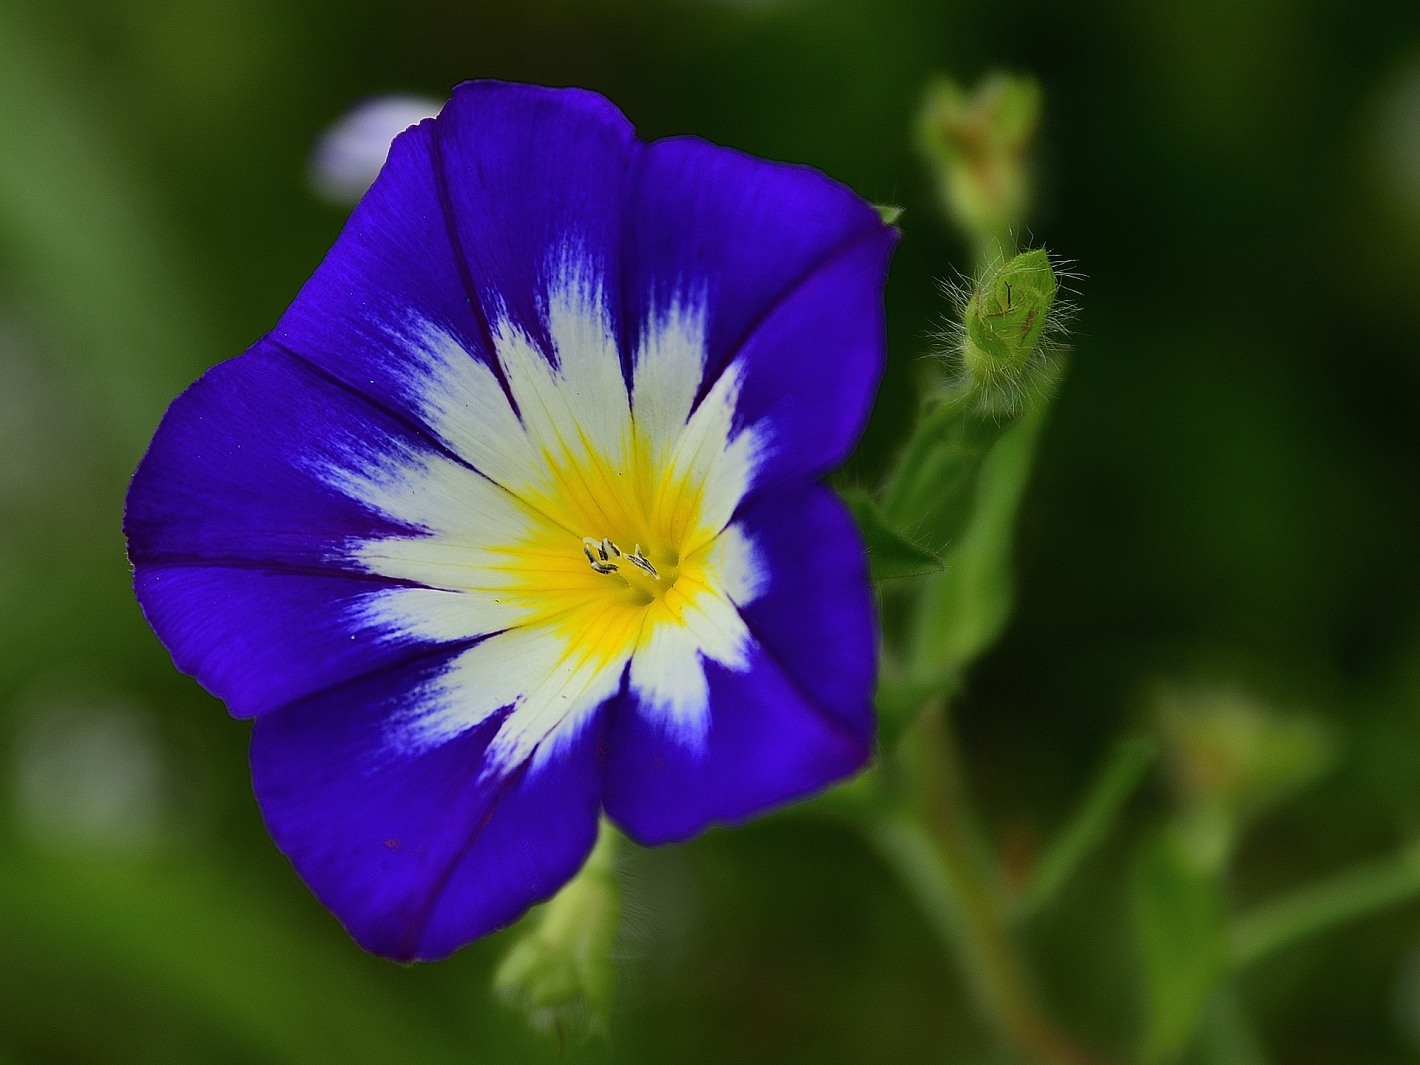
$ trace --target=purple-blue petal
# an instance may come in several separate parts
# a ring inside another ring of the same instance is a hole
[[[757,489],[819,475],[846,460],[866,423],[885,362],[885,325],[881,291],[896,233],[884,227],[841,249],[773,309],[746,343],[738,360],[745,367],[736,419],[740,427],[763,422],[768,430],[768,455],[756,478]]]
[[[640,844],[653,845],[686,839],[714,823],[734,824],[820,790],[860,768],[870,755],[871,741],[824,708],[761,647],[753,647],[745,671],[731,671],[709,660],[704,665],[709,691],[710,723],[702,748],[690,747],[643,711],[632,688],[614,708],[608,734],[602,800],[607,815]]]
[[[622,230],[627,174],[633,160],[643,149],[627,119],[605,97],[579,89],[553,89],[482,80],[459,85],[434,126],[436,178],[444,183],[454,237],[464,256],[469,297],[492,327],[504,315],[551,355],[545,315],[548,293],[563,280],[567,266],[592,285],[601,285],[608,308],[621,308]]]
[[[730,362],[739,357],[747,370],[737,419],[741,426],[774,414],[777,449],[766,481],[820,473],[842,461],[861,430],[883,369],[884,329],[881,292],[896,231],[884,225],[875,210],[846,187],[807,167],[765,161],[685,136],[650,144],[640,158],[627,217],[629,245],[623,282],[628,300],[628,328],[637,331],[676,302],[704,300],[707,309],[704,393]]]
[[[802,483],[759,498],[736,517],[742,535],[751,542],[765,582],[758,596],[740,611],[755,642],[748,671],[736,672],[705,662],[709,691],[709,728],[703,749],[691,749],[644,713],[632,689],[617,703],[610,728],[603,800],[609,815],[638,841],[651,844],[687,838],[713,822],[738,822],[766,809],[814,793],[860,768],[870,755],[874,731],[873,690],[876,672],[877,633],[864,544],[846,509],[826,488]]]
[[[429,452],[432,444],[268,340],[213,368],[175,400],[165,415],[131,483],[124,516],[130,559],[137,565],[152,563],[271,562],[289,571],[340,569],[337,557],[347,540],[409,533],[333,487],[320,471],[331,469],[355,470],[379,463],[392,449]]]
[[[209,371],[170,406],[131,484],[124,518],[137,595],[148,620],[180,669],[193,675],[238,717],[258,714],[351,677],[401,661],[415,645],[366,621],[368,600],[398,584],[363,572],[345,558],[348,541],[409,533],[331,486],[321,470],[357,471],[380,462],[394,449],[405,455],[439,454],[430,442],[267,340]]]
[[[195,677],[237,717],[251,717],[368,673],[389,669],[433,648],[369,621],[369,601],[388,590],[381,582],[340,575],[285,573],[268,566],[139,564],[135,572],[135,588],[146,617],[181,671]]]
[[[473,356],[493,362],[488,333],[462,279],[467,271],[455,246],[434,143],[434,121],[426,121],[395,138],[381,174],[353,212],[339,238],[273,330],[271,338],[349,386],[407,417],[417,418],[427,374],[416,345],[408,342],[429,326],[445,331]]]
[[[437,679],[449,656],[438,654],[258,717],[252,735],[252,779],[269,832],[309,887],[366,950],[401,960],[434,960],[514,920],[530,905],[550,895],[577,871],[595,840],[598,811],[597,719],[538,768],[526,763],[506,776],[481,776],[486,748],[500,723],[498,717],[435,747],[410,750],[389,725],[417,707],[423,686]]]
[[[878,652],[876,610],[869,580],[867,553],[860,532],[846,508],[830,491],[817,485],[799,484],[762,496],[741,512],[735,522],[753,544],[769,580],[759,596],[740,610],[751,633],[811,700],[868,743],[874,732],[873,698]]]

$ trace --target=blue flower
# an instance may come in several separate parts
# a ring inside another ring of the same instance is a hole
[[[306,882],[366,949],[396,958],[437,958],[513,919],[575,874],[592,846],[601,810],[641,844],[683,840],[714,822],[734,822],[819,789],[859,768],[871,752],[876,633],[864,548],[845,510],[815,479],[845,458],[864,424],[885,357],[882,288],[895,236],[867,203],[813,170],[761,161],[687,137],[642,144],[614,106],[593,93],[480,82],[460,86],[439,116],[405,132],[329,255],[270,334],[241,356],[211,370],[172,404],[133,480],[125,521],[139,602],[177,664],[253,724],[251,757],[255,790],[272,836]]]

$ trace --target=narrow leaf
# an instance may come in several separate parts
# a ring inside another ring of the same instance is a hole
[[[942,563],[936,555],[914,544],[889,526],[878,507],[866,493],[859,491],[843,493],[843,500],[849,507],[862,532],[868,548],[871,579],[881,581],[926,575],[942,570]]]
[[[928,548],[937,552],[954,545],[971,520],[981,468],[992,448],[1020,419],[1012,415],[999,415],[983,409],[976,393],[968,391],[950,397],[924,414],[907,445],[885,493],[882,514],[893,529],[906,530]]]
[[[994,445],[974,484],[969,517],[957,543],[944,556],[945,572],[927,582],[910,653],[914,675],[948,677],[959,673],[996,640],[1009,617],[1014,601],[1013,555],[1015,518],[1031,472],[1036,443],[1045,419],[1044,408],[1031,411]]]

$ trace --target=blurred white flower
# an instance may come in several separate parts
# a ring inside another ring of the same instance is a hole
[[[48,699],[31,709],[17,739],[12,780],[16,810],[23,827],[39,844],[54,850],[111,853],[147,849],[162,837],[170,810],[170,778],[156,722],[150,713],[134,704],[98,691]]]
[[[338,204],[354,204],[375,180],[387,156],[391,142],[399,133],[425,119],[437,115],[443,103],[432,98],[403,94],[393,94],[368,99],[355,106],[321,135],[314,147],[308,176],[313,191],[327,201]]]

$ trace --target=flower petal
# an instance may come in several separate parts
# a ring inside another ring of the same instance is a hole
[[[881,295],[887,257],[896,237],[869,205],[845,187],[808,168],[760,160],[684,136],[650,144],[638,160],[627,218],[626,290],[630,350],[637,350],[642,332],[687,307],[705,307],[706,370],[698,392],[703,396],[734,358],[743,358],[745,374],[739,422],[744,426],[792,402],[776,437],[780,457],[768,472],[776,478],[819,473],[842,460],[861,428],[882,370],[883,333]]]
[[[766,454],[758,468],[756,488],[821,475],[844,461],[864,429],[885,363],[886,344],[882,289],[896,234],[884,226],[840,250],[778,304],[756,328],[734,363],[742,372],[737,423],[752,428],[766,441]]]
[[[703,661],[710,708],[708,727],[702,744],[685,744],[681,730],[660,711],[643,706],[633,690],[616,705],[607,737],[608,754],[603,774],[603,804],[609,816],[640,844],[651,845],[686,839],[714,823],[737,823],[773,807],[812,793],[860,768],[870,754],[870,741],[815,703],[758,644],[748,649],[744,671],[726,669],[712,661]]]
[[[135,563],[160,562],[271,561],[286,568],[355,569],[338,561],[340,546],[349,539],[373,538],[411,531],[342,492],[325,477],[326,470],[378,468],[391,453],[434,455],[429,446],[391,417],[373,408],[266,340],[239,357],[214,367],[172,403],[132,480],[124,516],[130,556]]]
[[[486,326],[469,300],[461,255],[452,240],[445,199],[441,194],[432,120],[398,135],[378,179],[353,212],[339,238],[273,330],[270,338],[388,409],[417,420],[431,404],[465,404],[476,414],[500,418],[499,406],[512,417],[492,367],[492,347]]]
[[[563,286],[570,266],[584,280],[603,286],[604,305],[615,310],[621,306],[620,267],[626,176],[631,162],[642,149],[629,122],[607,99],[580,89],[553,89],[480,80],[459,85],[434,126],[437,176],[442,181],[453,232],[467,264],[467,294],[494,334],[504,319],[547,355],[553,352],[547,297]]]
[[[467,641],[517,622],[521,615],[496,595],[470,593],[477,555],[465,546],[456,565],[443,564],[439,551],[449,538],[526,521],[512,499],[422,437],[273,344],[267,342],[211,370],[172,404],[134,478],[124,517],[137,594],[151,624],[181,669],[194,675],[238,716],[258,714],[355,676],[388,667],[435,643]]]
[[[447,591],[393,586],[346,577],[283,573],[267,568],[250,569],[233,566],[142,564],[136,568],[135,587],[146,617],[182,672],[193,675],[238,717],[251,717],[350,680],[399,666],[436,648],[440,642],[457,642],[463,647],[478,632],[442,633],[439,640],[387,624],[380,609],[391,596],[415,595],[461,601],[467,597]],[[451,602],[450,612],[465,605]]]
[[[815,703],[836,716],[844,726],[870,743],[874,728],[872,701],[877,664],[878,636],[866,551],[861,535],[846,508],[829,490],[816,485],[797,485],[763,496],[740,514],[732,528],[753,545],[761,577],[748,597],[729,587],[751,633]]]
[[[714,822],[737,822],[769,807],[812,793],[858,769],[870,754],[874,723],[872,704],[877,639],[864,545],[846,510],[825,488],[802,484],[765,497],[745,510],[721,537],[716,564],[725,593],[737,604],[751,638],[737,660],[700,658],[706,682],[708,714],[694,743],[687,742],[686,714],[669,715],[650,686],[637,686],[634,662],[631,686],[617,707],[609,732],[603,801],[610,816],[640,842],[651,844],[686,838]]]
[[[598,810],[597,719],[561,745],[552,757],[527,760],[509,773],[481,773],[489,744],[502,721],[499,714],[441,744],[410,749],[390,726],[418,710],[422,696],[447,668],[448,656],[436,656],[259,717],[252,738],[253,783],[270,833],[311,889],[367,950],[402,960],[433,960],[513,920],[530,905],[548,896],[575,873],[594,843]]]

